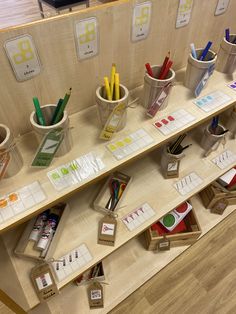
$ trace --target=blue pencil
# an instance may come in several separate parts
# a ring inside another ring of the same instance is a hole
[[[205,58],[212,44],[212,43],[213,42],[209,41],[203,51],[199,59],[200,61],[204,61]]]

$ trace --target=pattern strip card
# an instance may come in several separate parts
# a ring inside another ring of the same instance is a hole
[[[174,186],[177,191],[182,195],[185,195],[193,190],[203,182],[203,180],[194,172],[191,173],[175,183]]]
[[[235,164],[236,160],[236,156],[232,151],[228,150],[225,151],[213,159],[212,158],[212,162],[216,165],[221,169],[225,169],[227,167],[232,164]]]
[[[221,91],[216,91],[209,94],[199,98],[193,102],[195,104],[204,111],[207,112],[209,112],[225,104],[231,100],[232,98],[226,94]]]

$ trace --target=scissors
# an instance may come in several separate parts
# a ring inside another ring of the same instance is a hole
[[[126,186],[126,184],[116,179],[112,179],[109,184],[110,192],[111,195],[107,204],[106,207],[107,208],[113,211],[114,210],[116,205],[120,198]]]

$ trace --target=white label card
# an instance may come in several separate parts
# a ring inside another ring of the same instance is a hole
[[[76,23],[76,38],[77,46],[78,58],[83,60],[84,59],[92,57],[98,54],[98,45],[99,31],[98,27],[97,18],[95,17],[90,17],[92,18],[85,19],[80,21]]]
[[[132,41],[135,42],[147,38],[149,31],[150,27],[151,13],[152,3],[149,1],[140,4],[136,4],[133,11],[132,30]]]
[[[184,26],[188,24],[190,20],[192,8],[193,0],[179,0],[179,4],[177,16],[176,23],[176,28],[179,28]]]
[[[41,70],[40,60],[35,46],[32,37],[29,35],[23,35],[6,41],[4,45],[5,50],[17,80],[20,81],[24,81],[30,79],[35,76],[39,74]]]
[[[230,0],[218,0],[218,2],[215,13],[216,16],[221,14],[225,13],[228,7],[229,3]]]

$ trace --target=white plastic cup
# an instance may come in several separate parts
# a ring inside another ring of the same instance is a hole
[[[236,37],[236,34],[231,34],[230,37],[230,41],[232,42],[228,42],[225,38],[225,36],[222,40],[218,54],[217,62],[217,66],[216,67],[217,71],[228,74],[233,74],[236,69],[236,44],[233,44],[232,41],[234,41]]]
[[[158,79],[151,77],[146,71],[144,78],[143,106],[148,109],[153,103],[158,95],[164,87],[173,82],[175,78],[175,74],[174,70],[170,69],[167,75],[167,78],[163,80]],[[162,66],[158,65],[155,65],[151,67],[153,72],[154,77],[158,77],[159,73],[160,73]],[[165,100],[160,109],[158,110],[162,110],[166,108],[168,104],[168,101],[169,95],[168,95]]]
[[[55,156],[62,156],[68,153],[71,149],[73,144],[72,143],[72,138],[71,133],[69,127],[69,119],[68,115],[66,111],[64,111],[62,119],[57,123],[53,125],[50,125],[56,106],[55,104],[50,104],[46,105],[41,107],[41,108],[44,118],[45,118],[46,126],[41,126],[43,125],[38,124],[35,111],[32,112],[30,116],[30,122],[37,136],[39,142],[40,144],[42,140],[46,134],[53,130],[55,130],[59,128],[62,128],[64,133],[64,137],[57,151]]]

